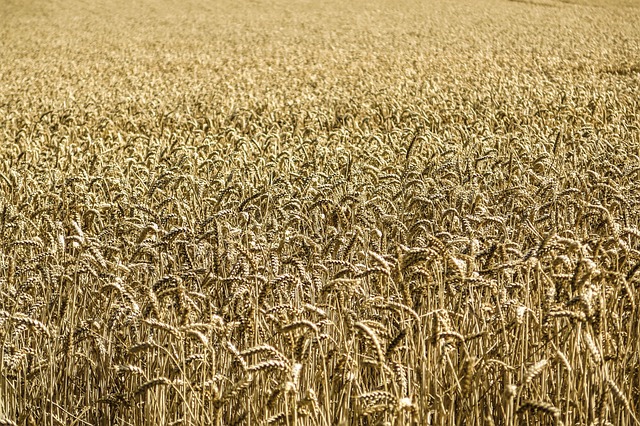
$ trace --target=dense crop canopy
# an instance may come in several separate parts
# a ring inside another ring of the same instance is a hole
[[[347,425],[560,424],[573,425],[638,424],[640,393],[640,58],[640,9],[630,0],[286,1],[41,1],[2,1],[0,16],[0,424]]]

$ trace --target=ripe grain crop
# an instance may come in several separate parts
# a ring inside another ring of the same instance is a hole
[[[169,0],[85,2],[29,0],[0,3],[0,425],[514,425],[518,424],[629,425],[639,424],[640,366],[640,7],[628,0],[287,1]]]

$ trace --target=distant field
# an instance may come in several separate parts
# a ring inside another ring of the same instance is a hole
[[[581,425],[635,425],[640,421],[640,8],[632,0],[264,1],[4,1],[0,6],[0,425]]]

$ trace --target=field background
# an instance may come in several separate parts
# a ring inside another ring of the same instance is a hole
[[[0,425],[211,425],[393,425],[638,424],[640,389],[640,185],[640,2],[632,0],[330,1],[1,1],[0,10]]]

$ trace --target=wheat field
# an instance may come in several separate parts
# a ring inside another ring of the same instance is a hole
[[[640,3],[633,0],[355,0],[351,1],[259,0],[29,1],[3,0],[0,9],[0,425],[339,425],[640,425]]]

